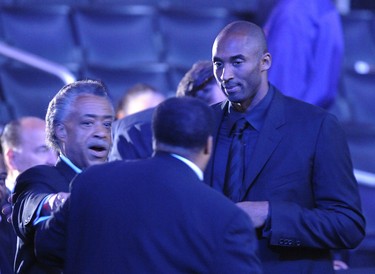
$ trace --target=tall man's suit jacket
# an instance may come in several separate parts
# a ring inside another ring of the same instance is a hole
[[[262,231],[258,231],[259,243],[259,255],[266,273],[333,273],[332,263],[329,257],[329,249],[344,248],[354,248],[364,237],[365,220],[362,216],[357,184],[353,174],[351,160],[344,133],[335,117],[319,108],[285,96],[276,89],[266,116],[263,127],[260,131],[254,153],[250,159],[241,192],[242,201],[270,201],[270,211],[267,225]],[[213,155],[204,175],[206,183],[214,187],[212,180],[215,169],[213,159],[217,156],[226,162],[228,155]],[[218,121],[218,129],[229,102],[213,105]]]
[[[142,159],[151,157],[153,151],[152,148],[152,132],[151,128],[152,120],[152,116],[155,108],[151,108],[125,117],[114,122],[112,126],[112,135],[113,145],[109,155],[109,161],[127,159],[125,160],[136,159]]]
[[[201,273],[260,273],[260,261],[255,255],[256,243],[255,231],[247,215],[222,195],[208,187],[200,180],[193,170],[184,163],[167,153],[159,152],[150,159],[135,161],[116,161],[106,164],[89,167],[72,182],[71,195],[61,210],[69,208],[67,228],[67,240],[57,240],[63,233],[52,236],[55,241],[47,241],[56,230],[38,230],[36,239],[37,253],[51,257],[51,251],[61,248],[61,244],[67,243],[65,274],[76,273]],[[57,211],[55,218],[59,216]]]
[[[14,228],[18,237],[17,250],[15,265],[16,273],[61,273],[56,269],[51,268],[37,262],[34,253],[34,233],[33,222],[36,216],[36,212],[40,203],[48,194],[60,192],[69,192],[69,184],[76,174],[75,171],[59,158],[56,166],[52,166],[42,165],[30,168],[18,176],[13,195],[13,212],[12,219]]]

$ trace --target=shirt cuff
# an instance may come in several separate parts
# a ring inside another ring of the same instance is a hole
[[[41,214],[42,209],[44,205],[54,194],[50,194],[43,198],[43,199],[38,206],[36,213],[36,217],[33,223],[34,226],[41,222],[42,222],[49,219],[52,216],[40,216]]]

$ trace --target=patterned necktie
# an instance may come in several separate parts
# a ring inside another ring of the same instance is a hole
[[[234,202],[238,202],[240,198],[240,191],[244,177],[244,154],[245,146],[242,141],[243,133],[245,129],[250,125],[244,118],[240,118],[235,124],[231,134],[232,138],[231,146],[230,148],[227,167],[226,178],[224,186],[224,194],[228,197]]]

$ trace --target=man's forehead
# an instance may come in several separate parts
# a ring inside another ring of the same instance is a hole
[[[110,98],[88,94],[88,96],[84,96],[82,95],[76,98],[76,99],[71,109],[71,113],[73,113],[77,115],[84,116],[88,115],[91,116],[102,116],[111,115],[113,111],[113,106],[109,99]]]

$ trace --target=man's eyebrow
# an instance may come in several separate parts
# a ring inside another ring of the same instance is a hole
[[[114,117],[114,115],[106,115],[102,116],[104,115],[90,114],[84,114],[83,117],[85,118],[89,118],[104,117],[106,119],[113,119]]]
[[[240,59],[245,59],[245,56],[243,54],[240,54],[230,57],[231,60]]]
[[[232,60],[241,59],[244,59],[242,60],[246,59],[244,55],[243,54],[240,54],[232,56],[228,59]],[[221,61],[222,59],[218,57],[213,57],[213,61]]]

